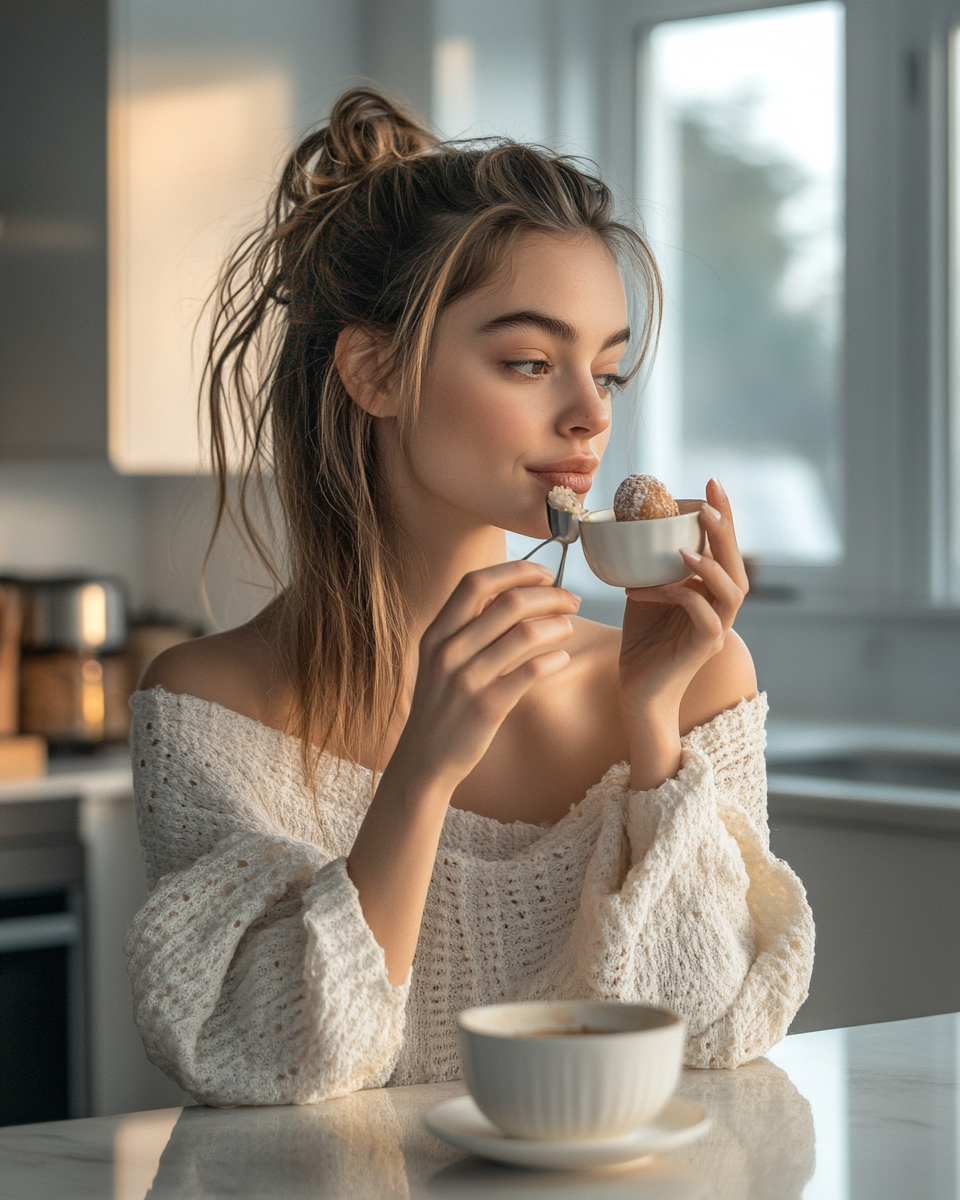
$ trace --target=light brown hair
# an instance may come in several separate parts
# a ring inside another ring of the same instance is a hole
[[[661,291],[659,275],[643,236],[615,218],[610,189],[563,156],[506,140],[456,145],[439,141],[425,126],[377,91],[360,87],[341,95],[326,125],[304,138],[287,162],[263,226],[244,240],[227,263],[217,293],[206,379],[214,473],[218,487],[217,529],[226,516],[236,521],[278,585],[283,667],[294,689],[295,707],[290,731],[302,739],[307,767],[311,744],[355,760],[366,733],[380,748],[403,685],[409,634],[407,613],[399,582],[398,545],[373,434],[374,420],[348,395],[333,360],[338,337],[349,326],[371,332],[383,348],[388,383],[401,399],[399,426],[402,437],[416,422],[419,392],[438,315],[446,305],[490,280],[514,239],[533,231],[596,236],[622,261],[631,261],[644,296],[634,374],[656,339]],[[282,568],[251,513],[253,493],[263,494],[264,478],[271,477],[279,499],[285,544]],[[232,442],[240,461],[236,507],[230,501]]]

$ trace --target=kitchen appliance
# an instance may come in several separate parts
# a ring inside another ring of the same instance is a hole
[[[71,652],[91,654],[104,654],[122,650],[126,641],[127,629],[125,596],[121,583],[109,578],[77,578],[33,581],[24,584],[24,607],[23,648],[32,652]]]
[[[126,738],[129,725],[127,668],[122,653],[127,637],[126,603],[122,585],[108,577],[33,581],[24,585],[23,653],[20,671],[20,728],[23,733],[41,735],[55,746],[85,747]]]
[[[0,1124],[16,1124],[83,1116],[88,1112],[82,929],[83,848],[78,833],[78,801],[66,799],[36,800],[0,803],[0,1072]]]
[[[18,733],[18,702],[20,645],[22,629],[22,590],[14,581],[0,581],[0,738]]]
[[[25,654],[21,664],[21,727],[24,733],[43,735],[55,747],[81,747],[122,740],[127,736],[130,723],[128,675],[125,657],[121,655],[86,655],[74,652]]]

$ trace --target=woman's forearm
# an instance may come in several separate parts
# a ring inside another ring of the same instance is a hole
[[[413,960],[442,827],[453,790],[479,763],[508,713],[535,684],[564,669],[571,659],[560,647],[574,632],[568,616],[580,607],[577,596],[551,587],[551,572],[530,562],[507,562],[466,574],[420,640],[415,687],[406,723],[347,861],[348,873],[358,892],[365,920],[384,951],[389,979],[396,985],[404,980]]]
[[[395,985],[404,982],[414,957],[439,840],[452,789],[442,783],[403,772],[391,763],[382,779],[346,862],[348,873],[357,891],[365,920],[383,950],[390,982]]]

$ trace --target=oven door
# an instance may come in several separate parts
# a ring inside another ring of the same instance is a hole
[[[83,851],[77,835],[77,802],[58,800],[0,804],[0,1077],[0,1126],[86,1116],[87,1105],[83,954]]]

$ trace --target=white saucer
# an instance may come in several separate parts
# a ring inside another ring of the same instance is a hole
[[[590,1141],[536,1141],[508,1137],[482,1114],[471,1096],[465,1095],[442,1102],[430,1109],[423,1117],[427,1127],[439,1138],[457,1147],[482,1157],[513,1165],[554,1170],[582,1170],[621,1164],[683,1145],[702,1135],[710,1126],[710,1118],[699,1105],[676,1097],[672,1098],[654,1120],[616,1138]]]

